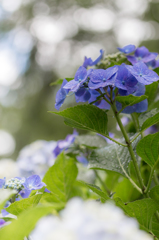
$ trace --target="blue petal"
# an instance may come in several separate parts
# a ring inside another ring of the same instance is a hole
[[[75,75],[75,79],[74,77],[75,81],[79,81],[80,82],[84,80],[86,80],[87,76],[87,71],[85,67],[81,66],[80,66],[77,71]]]
[[[135,47],[136,49],[135,45],[130,45],[132,44],[128,45],[122,48],[117,48],[118,50],[126,54],[133,53],[131,52],[135,51]]]

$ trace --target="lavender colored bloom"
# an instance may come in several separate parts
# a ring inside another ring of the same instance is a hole
[[[91,97],[91,90],[90,89],[86,87],[85,89],[85,87],[81,87],[76,93],[75,91],[75,96],[77,104],[79,102],[87,102]]]
[[[136,48],[135,45],[130,45],[132,44],[126,46],[122,48],[117,47],[119,48],[116,48],[121,52],[126,54],[133,53],[131,52],[135,51]]]
[[[38,140],[26,146],[20,151],[17,161],[17,165],[19,169],[20,176],[28,177],[31,175],[36,174],[40,176],[42,178],[48,169],[49,167],[53,165],[55,161],[55,157],[52,152],[55,147],[57,146],[57,142],[53,141]]]
[[[142,47],[137,48],[134,54],[134,56],[127,56],[128,61],[130,61],[133,65],[139,61],[145,62],[145,63],[155,59],[156,58],[158,54],[157,53],[153,53],[149,52],[149,51],[146,47],[142,46]]]
[[[64,79],[60,89],[58,91],[56,95],[55,106],[56,109],[59,110],[63,103],[69,91],[69,89],[65,89],[64,86],[68,83],[66,79]]]
[[[137,63],[133,66],[129,66],[127,65],[125,66],[128,70],[138,81],[139,82],[145,85],[148,85],[154,82],[159,80],[159,78],[158,74],[153,71],[149,69],[148,68],[144,63],[140,61],[140,62]]]
[[[154,69],[159,67],[159,60],[153,60],[151,61],[146,63],[146,65],[147,65],[149,69]]]
[[[118,89],[125,90],[128,94],[132,94],[136,89],[136,85],[138,82],[136,78],[129,72],[125,66],[127,65],[123,64],[122,65],[118,67],[118,73],[116,79],[115,85]]]
[[[19,193],[22,198],[28,198],[31,192],[31,190],[24,189],[19,192]]]
[[[51,191],[49,191],[46,187],[44,191],[44,192],[51,193]]]
[[[77,162],[79,162],[83,164],[83,165],[87,165],[88,164],[88,160],[87,159],[84,155],[85,154],[80,154],[80,155],[75,158],[79,161]]]
[[[6,179],[5,177],[4,179],[0,179],[0,189],[4,187]]]
[[[76,130],[75,131],[74,129],[73,134],[71,134],[67,135],[67,136],[65,140],[60,140],[57,142],[57,146],[56,147],[53,151],[53,153],[56,157],[57,156],[65,149],[65,150],[73,143],[75,139],[78,134]]]
[[[83,62],[83,67],[87,68],[88,66],[92,66],[97,64],[102,58],[104,53],[104,52],[101,48],[100,53],[100,54],[98,58],[94,61],[90,58],[85,57],[84,64]]]
[[[2,209],[1,212],[2,216],[4,217],[8,215],[9,213],[4,209]],[[4,207],[5,208],[9,207],[10,206],[10,202],[8,201],[7,201]]]
[[[46,186],[46,184],[42,182],[41,183],[41,178],[37,175],[33,175],[27,178],[26,179],[23,185],[24,185],[25,189],[28,190],[36,190],[40,189],[44,186]]]
[[[134,112],[135,112],[139,113],[144,112],[146,111],[148,107],[148,103],[147,99],[144,100],[138,103],[133,105],[134,106],[129,106],[125,108],[122,112],[123,113],[130,114]],[[145,86],[143,84],[139,83],[137,85],[137,89],[135,93],[132,95],[137,96],[139,96],[144,95],[145,91]],[[118,112],[120,109],[121,111],[122,105],[121,103],[116,101],[116,105]]]
[[[0,228],[4,226],[6,223],[6,221],[2,219],[0,219]]]
[[[97,102],[93,103],[93,105],[97,106],[99,108],[109,110],[110,109],[110,105],[103,99],[97,101],[96,100],[98,96],[99,98],[100,94],[99,92],[95,90],[91,90],[91,97],[88,102],[90,103],[95,101]],[[104,91],[101,87],[100,91],[101,90],[103,94],[104,92]]]
[[[144,131],[144,135],[152,134],[158,132],[158,129],[156,125],[154,125],[148,128]]]
[[[93,70],[94,69],[89,69],[88,71],[82,66],[80,66],[75,75],[75,78],[67,83],[64,87],[64,89],[68,89],[73,92],[75,92],[82,86],[84,82],[86,82],[89,76]]]
[[[92,89],[97,89],[103,87],[109,86],[113,86],[113,87],[115,86],[115,82],[118,69],[118,66],[114,66],[112,67],[111,67],[105,70],[101,69],[97,69],[93,70],[93,71],[90,75],[90,80],[88,84],[89,88]]]

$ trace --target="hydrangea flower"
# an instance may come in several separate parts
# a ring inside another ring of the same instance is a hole
[[[14,178],[12,178],[8,180],[7,179],[4,185],[4,189],[8,189],[7,188],[18,190],[18,191],[24,188],[23,183],[24,185],[25,179],[24,178],[16,177]]]
[[[105,70],[103,69],[97,69],[93,70],[91,74],[90,75],[90,80],[88,84],[88,85],[90,89],[97,89],[103,87],[109,86],[113,86],[113,87],[115,86],[115,82],[118,69],[118,66],[114,66],[112,67],[111,67]]]
[[[141,61],[145,63],[155,59],[156,58],[158,54],[157,53],[153,53],[149,52],[149,51],[146,47],[142,46],[142,47],[137,48],[134,54],[134,56],[127,56],[128,61],[130,61],[133,65],[139,61]]]
[[[133,105],[134,106],[129,106],[125,108],[122,112],[123,113],[130,114],[134,112],[135,112],[139,113],[147,111],[148,106],[148,102],[147,99],[144,100],[138,103]],[[137,89],[135,93],[132,94],[135,96],[139,96],[144,95],[145,91],[145,86],[143,84],[139,83],[137,85]],[[116,106],[118,111],[121,110],[122,106],[122,104],[121,103],[116,101]]]
[[[6,179],[5,177],[4,179],[0,179],[0,189],[4,187]]]
[[[159,60],[153,60],[148,62],[145,64],[149,67],[148,68],[152,70],[159,67]]]
[[[82,164],[87,166],[88,165],[88,161],[86,157],[85,158],[84,154],[81,153],[80,155],[75,158],[79,161],[78,162],[82,163]]]
[[[64,89],[68,89],[73,92],[75,92],[81,87],[84,82],[86,82],[89,76],[93,70],[94,69],[85,70],[87,69],[82,66],[80,66],[75,75],[75,78],[67,83],[64,87]]]
[[[136,78],[128,71],[125,64],[122,64],[122,65],[118,67],[118,73],[116,78],[115,85],[119,90],[119,94],[120,93],[120,89],[123,90],[124,90],[128,93],[126,94],[131,94],[136,90],[136,86],[138,82]]]
[[[97,106],[99,108],[109,110],[110,108],[110,104],[109,104],[103,99],[97,101],[96,100],[98,96],[99,98],[100,94],[99,92],[95,90],[91,90],[91,97],[88,102],[90,103],[95,101],[97,102],[93,103],[93,105]],[[101,92],[103,93],[105,92],[103,88],[100,88]]]
[[[42,178],[49,167],[53,165],[55,161],[56,155],[53,154],[53,151],[57,145],[57,142],[55,141],[48,141],[42,140],[38,140],[26,146],[21,150],[17,159],[17,165],[19,169],[19,175],[22,176],[27,177],[34,174],[37,174]]]
[[[153,71],[149,69],[148,68],[144,63],[140,61],[140,62],[137,63],[133,66],[126,65],[126,67],[128,70],[138,81],[139,82],[145,85],[148,85],[154,82],[159,80],[159,78],[158,74]]]
[[[116,48],[121,52],[127,54],[134,52],[136,48],[135,45],[130,45],[132,44],[125,46],[122,48],[118,48],[120,47]]]
[[[73,143],[75,139],[78,134],[79,133],[75,130],[74,129],[73,134],[71,134],[67,135],[66,139],[62,140],[60,140],[58,141],[56,146],[54,150],[53,149],[53,154],[57,157],[65,148],[65,150],[69,148],[69,146]]]
[[[40,189],[45,186],[46,186],[46,184],[42,182],[41,183],[41,178],[37,175],[33,175],[27,178],[26,179],[23,185],[25,186],[23,187],[27,190],[36,190]]]
[[[104,52],[101,48],[100,53],[100,54],[98,58],[94,61],[90,58],[88,58],[85,56],[84,62],[82,66],[86,68],[89,66],[91,66],[95,65],[102,59]]]
[[[2,216],[4,217],[8,215],[9,213],[4,209],[2,209],[1,212]],[[9,207],[11,203],[8,201],[7,201],[4,207],[5,208]]]
[[[0,228],[1,228],[7,224],[7,222],[5,220],[1,219],[0,220]]]
[[[87,102],[91,97],[91,90],[87,87],[83,87],[85,86],[81,87],[80,90],[79,88],[77,92],[75,92],[75,96],[77,104],[79,102]]]
[[[58,111],[59,110],[63,103],[66,97],[69,92],[69,89],[65,89],[64,86],[68,83],[66,79],[64,79],[60,89],[57,91],[55,102],[55,107]]]
[[[102,204],[93,200],[84,202],[83,200],[76,198],[70,200],[67,204],[65,209],[60,212],[60,218],[57,216],[50,216],[42,218],[37,224],[35,230],[29,235],[35,240],[53,240],[51,239],[60,240],[110,240],[151,240],[153,239],[151,235],[144,231],[139,229],[139,225],[135,219],[127,217],[121,209],[110,203]]]

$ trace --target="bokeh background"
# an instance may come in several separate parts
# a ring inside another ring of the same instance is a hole
[[[55,140],[65,138],[66,134],[71,133],[72,129],[64,125],[62,118],[53,115],[47,112],[54,110],[55,98],[58,86],[50,87],[50,83],[57,80],[58,78],[73,77],[76,70],[83,62],[84,56],[95,58],[99,55],[99,49],[104,49],[106,54],[116,52],[116,47],[121,47],[127,44],[144,45],[151,51],[159,52],[159,1],[137,0],[49,0],[0,0],[0,159],[9,158],[16,160],[19,151],[26,145],[38,139]],[[64,108],[73,105],[73,98],[68,98],[65,103]]]

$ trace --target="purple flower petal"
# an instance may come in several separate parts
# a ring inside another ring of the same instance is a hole
[[[122,48],[116,48],[121,52],[122,52],[126,54],[133,53],[131,52],[135,51],[136,48],[135,45],[128,45]]]
[[[153,71],[149,69],[148,68],[144,63],[140,61],[141,62],[136,63],[134,66],[130,66],[126,65],[126,67],[131,74],[141,83],[145,85],[148,85],[154,82],[159,80],[159,78],[158,74]]]
[[[41,183],[41,178],[37,175],[33,175],[29,177],[28,177],[24,183],[25,184],[23,184],[26,190],[35,190],[40,189],[44,186],[46,186],[46,184],[42,182]]]
[[[58,91],[56,95],[55,106],[56,109],[59,110],[63,103],[69,91],[69,89],[64,89],[64,86],[66,86],[68,82],[66,81],[68,80],[64,79],[61,87]]]

